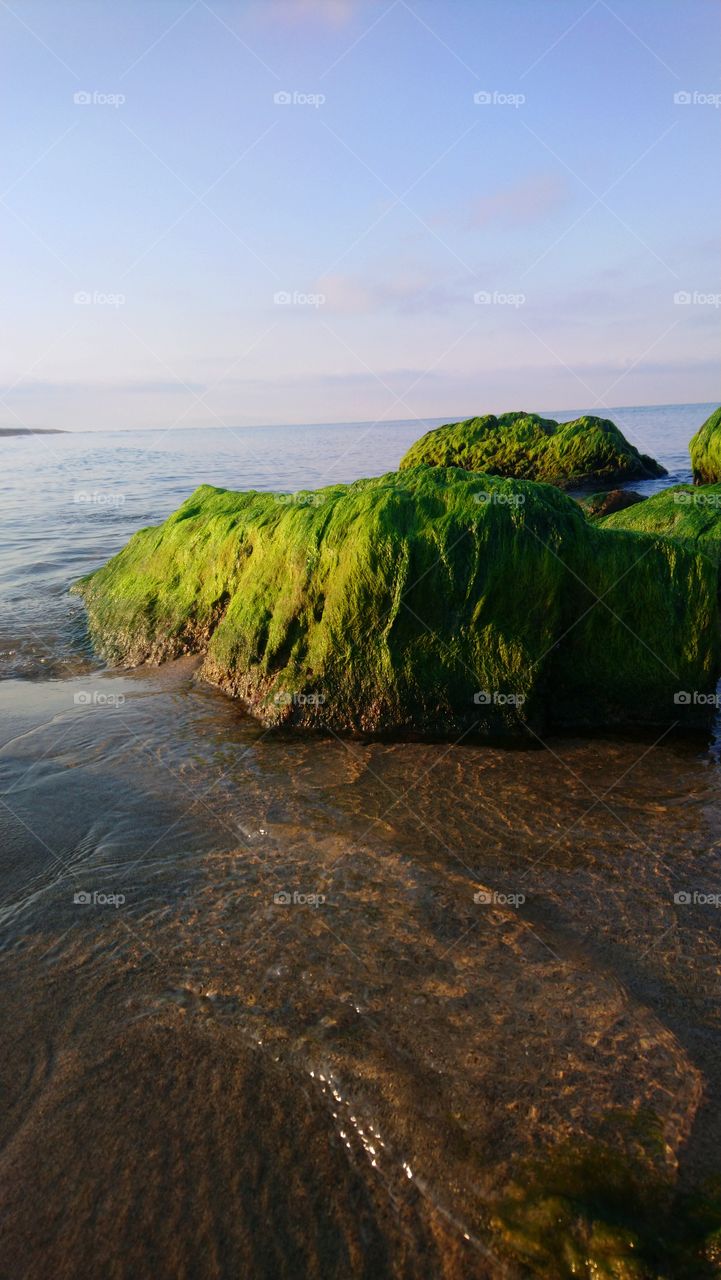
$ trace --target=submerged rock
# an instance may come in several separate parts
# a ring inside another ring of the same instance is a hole
[[[698,484],[712,484],[721,480],[721,407],[718,407],[709,417],[693,437],[689,446],[693,472],[694,482]]]
[[[625,481],[663,476],[667,472],[655,460],[639,452],[610,420],[587,416],[562,424],[523,411],[475,418],[433,429],[412,445],[400,463],[401,469],[426,464],[437,466],[457,466],[465,469],[514,478],[540,481],[564,487],[594,483],[610,485]]]
[[[505,736],[562,725],[589,726],[683,722],[705,726],[710,716],[706,704],[674,705],[677,690],[713,690],[719,667],[715,569],[704,555],[666,538],[600,530],[589,523],[577,503],[552,487],[473,474],[461,469],[425,467],[307,493],[284,495],[200,487],[162,526],[141,530],[111,562],[79,583],[95,641],[107,656],[122,663],[157,662],[189,652],[204,654],[203,675],[240,699],[266,724],[290,724],[335,731],[456,737],[465,732]]]
[[[610,1142],[567,1144],[544,1158],[519,1165],[519,1178],[500,1203],[492,1224],[502,1242],[539,1277],[549,1280],[568,1280],[583,1276],[622,1280],[669,1280],[673,1277],[718,1277],[721,1195],[715,1183],[694,1195],[677,1192],[671,1180],[662,1175],[650,1152],[648,1138],[644,1147],[622,1153]],[[627,1119],[621,1113],[613,1117],[622,1129],[630,1127]],[[655,1118],[646,1116],[650,1128]]]
[[[632,490],[622,489],[615,489],[610,491],[593,494],[577,500],[589,519],[596,520],[644,501],[644,496]]]
[[[693,545],[695,549],[708,557],[717,565],[721,564],[721,484],[699,487],[680,485],[670,487],[646,499],[642,504],[611,514],[599,521],[600,526],[609,530],[624,529],[637,532],[659,534],[681,539]]]

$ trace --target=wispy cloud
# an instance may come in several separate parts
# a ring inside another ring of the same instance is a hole
[[[78,394],[92,395],[98,392],[116,395],[175,395],[193,393],[202,394],[206,389],[206,384],[196,382],[152,380],[137,381],[95,380],[88,378],[81,381],[77,380],[54,381],[50,380],[27,380],[0,387],[0,397],[9,399],[19,397],[32,397],[45,394],[57,395]]]
[[[473,199],[466,213],[465,226],[470,229],[479,229],[498,225],[517,227],[528,226],[541,221],[563,208],[568,202],[570,197],[568,179],[555,173],[539,173],[512,184],[498,187]]]
[[[256,8],[256,13],[261,17],[274,23],[297,24],[315,23],[339,27],[345,26],[360,14],[371,13],[374,7],[373,0],[264,0],[264,3]]]
[[[464,292],[446,279],[437,278],[417,269],[410,268],[377,278],[368,275],[332,274],[321,278],[315,287],[325,296],[327,309],[334,312],[357,314],[370,314],[378,312],[423,313],[445,311],[460,301],[468,302],[468,287]]]

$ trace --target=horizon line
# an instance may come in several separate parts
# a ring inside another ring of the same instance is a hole
[[[440,416],[393,419],[330,420],[322,422],[289,422],[230,424],[222,424],[168,427],[161,425],[155,426],[114,428],[69,428],[0,426],[0,433],[31,435],[36,434],[115,434],[160,432],[170,434],[171,431],[270,430],[292,427],[353,427],[395,426],[430,423],[444,424],[470,420],[485,414],[467,414],[459,416]],[[618,412],[641,409],[686,408],[721,403],[721,395],[717,400],[690,402],[666,402],[608,406],[606,412]],[[604,415],[585,409],[559,409],[529,410],[525,409],[493,411],[496,415],[511,412],[536,413],[542,415],[577,413],[581,416],[600,417]]]

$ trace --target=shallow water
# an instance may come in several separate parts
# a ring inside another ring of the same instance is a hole
[[[32,456],[37,441],[12,441],[15,474],[4,474],[6,633],[6,678],[0,686],[0,791],[4,1054],[0,1170],[5,1223],[0,1274],[26,1277],[473,1277],[526,1275],[494,1225],[496,1210],[533,1155],[549,1161],[564,1144],[609,1141],[631,1162],[641,1158],[677,1191],[693,1190],[718,1170],[721,1026],[719,908],[721,821],[718,767],[704,742],[667,736],[560,738],[519,751],[458,744],[353,742],[266,732],[219,692],[198,682],[189,659],[150,671],[110,673],[91,655],[68,583],[117,550],[134,528],[163,518],[199,482],[294,488],[389,469],[422,428],[403,423],[360,439],[363,428],[267,429],[248,442],[180,432],[145,453],[137,435],[63,438],[59,458]],[[684,479],[682,446],[706,413],[699,407],[654,412],[657,440],[626,432]],[[125,494],[124,503],[74,503],[77,492]]]

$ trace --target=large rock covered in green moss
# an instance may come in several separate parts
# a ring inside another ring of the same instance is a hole
[[[143,529],[113,560],[77,585],[87,605],[92,635],[107,656],[125,663],[156,662],[188,652],[204,654],[203,674],[242,700],[267,724],[288,723],[343,732],[412,733],[454,738],[467,731],[503,735],[561,725],[602,726],[626,723],[708,723],[706,705],[675,706],[677,690],[713,690],[719,664],[715,571],[705,557],[663,538],[602,531],[588,523],[577,503],[552,487],[481,476],[458,469],[421,468],[303,494],[238,493],[203,485],[160,527]]]
[[[522,411],[474,418],[433,429],[412,445],[400,463],[401,469],[427,464],[437,466],[458,466],[468,470],[544,482],[564,487],[592,484],[607,485],[665,475],[665,469],[631,445],[612,421],[588,415],[563,424]]]
[[[611,530],[623,529],[643,533],[661,534],[685,540],[715,563],[721,565],[721,484],[699,487],[680,485],[667,488],[637,504],[605,516],[598,521],[599,526]]]
[[[709,416],[689,444],[694,481],[698,484],[712,484],[721,480],[721,406]]]

